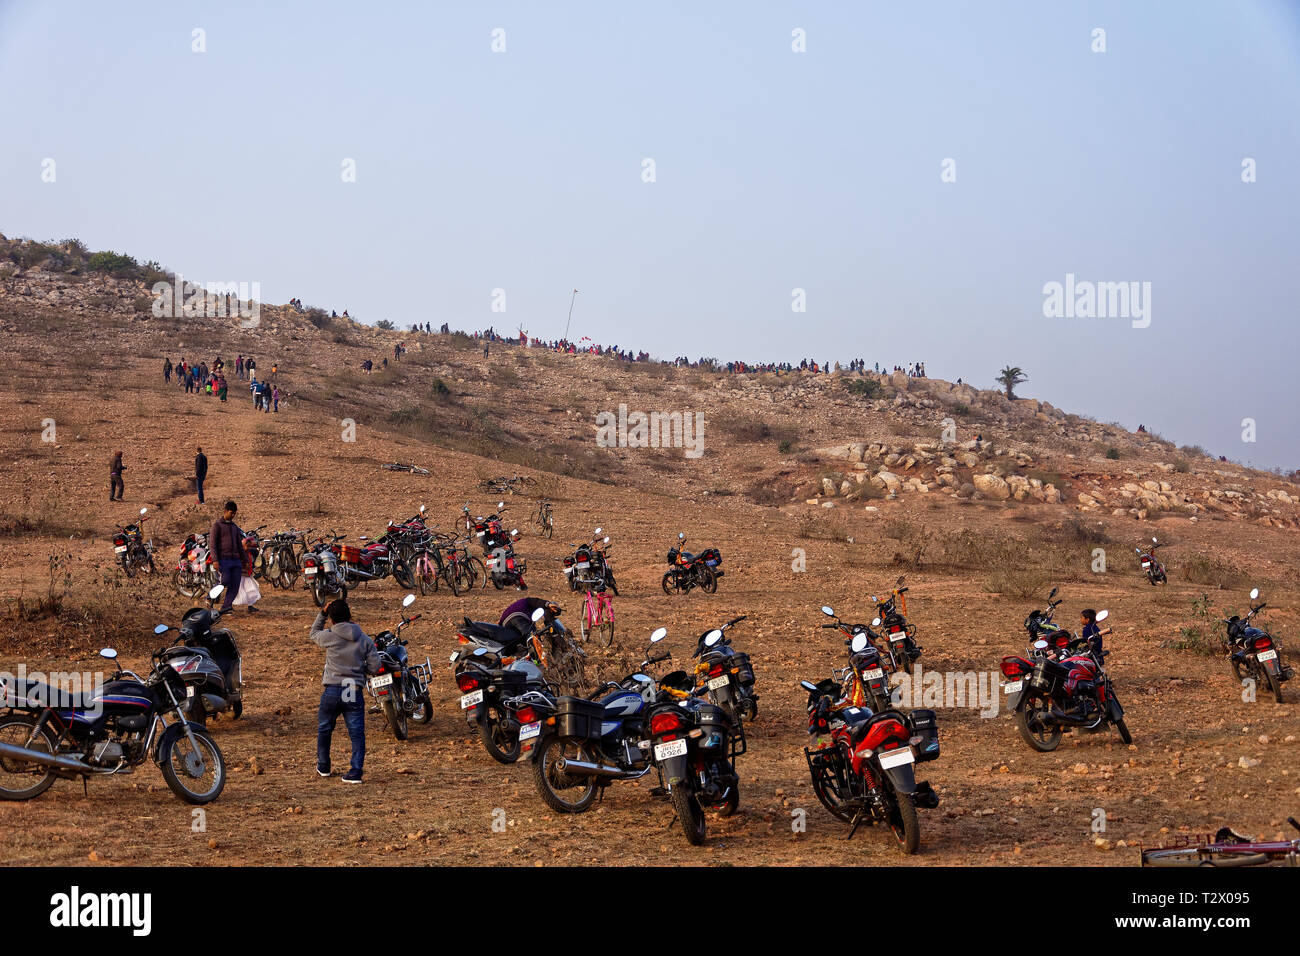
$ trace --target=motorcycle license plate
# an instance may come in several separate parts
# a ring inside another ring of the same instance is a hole
[[[302,570],[305,577],[312,577],[317,573],[317,569],[314,567],[307,567]]]
[[[1016,681],[1007,683],[1003,685],[1004,693],[1009,694],[1017,693],[1021,691],[1023,687],[1023,680],[1018,680]]]
[[[574,565],[574,570],[584,570],[590,568],[590,562],[579,562]]]
[[[1268,650],[1257,653],[1257,660],[1262,662],[1275,660],[1278,656],[1276,650]]]
[[[522,725],[520,730],[519,737],[520,741],[528,740],[539,736],[541,727],[541,721],[534,722]]]
[[[708,680],[707,686],[709,690],[716,690],[728,686],[729,682],[729,677],[724,675]]]
[[[369,682],[370,689],[374,689],[389,686],[393,683],[393,675],[388,674],[372,677]]]
[[[478,532],[477,532],[476,536],[480,538],[484,537],[486,533],[485,531],[480,531]]]
[[[186,690],[186,696],[189,698],[193,698],[195,695],[195,685],[187,685]]]
[[[1150,563],[1148,562],[1144,562],[1142,563],[1142,567],[1145,571],[1146,570],[1150,568]]]
[[[906,634],[902,632],[894,634],[890,634],[890,642],[896,642],[904,640],[906,638]]]
[[[123,553],[127,551],[127,546],[123,545],[124,546],[116,546],[114,549],[115,553]]]
[[[482,703],[484,696],[484,692],[480,690],[462,696],[460,700],[461,709],[467,709],[478,704]]]
[[[681,739],[655,745],[654,751],[656,760],[663,760],[675,757],[684,756],[687,752],[687,740]]]
[[[863,675],[865,679],[870,680],[882,678],[884,673],[882,668],[877,668],[865,671]]]
[[[898,750],[880,753],[880,764],[883,769],[887,769],[905,764],[914,763],[915,759],[912,751],[910,747],[906,747]]]

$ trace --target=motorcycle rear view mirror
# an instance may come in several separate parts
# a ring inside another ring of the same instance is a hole
[[[147,508],[141,508],[139,514],[142,516],[146,514],[148,510]]]
[[[600,536],[602,532],[602,527],[598,527],[594,529],[594,535],[596,536]]]
[[[415,602],[416,598],[414,593],[409,594],[403,599],[402,604],[403,608],[408,607]]]
[[[679,532],[678,537],[679,540],[684,540],[684,533]]]
[[[1258,599],[1260,593],[1258,588],[1254,588],[1250,593],[1250,599],[1254,600]]]
[[[498,509],[504,509],[505,505],[504,501],[499,501],[498,504]]]
[[[154,634],[159,635],[165,633],[171,629],[168,625],[162,624],[158,624],[154,629]]]
[[[667,635],[667,631],[665,627],[659,627],[650,635],[650,643],[657,643],[664,639]]]
[[[510,533],[512,537],[517,537],[519,533],[517,529],[512,529]]]
[[[211,589],[208,593],[209,599],[214,601],[220,597],[225,591],[225,586],[221,584],[218,584]]]
[[[540,607],[535,609],[531,616],[531,620],[535,623],[541,622],[545,616],[545,609]]]
[[[851,649],[854,653],[858,653],[864,650],[868,643],[866,635],[860,633],[853,638],[851,644]]]
[[[832,607],[825,605],[821,607],[821,612],[825,615],[829,617],[834,617],[835,615]]]
[[[711,648],[717,644],[722,638],[722,631],[718,629],[714,629],[707,634],[704,639],[704,645]]]
[[[1152,543],[1155,544],[1159,542],[1157,540],[1154,536],[1152,539]]]
[[[1109,615],[1109,610],[1103,610],[1098,612],[1096,616],[1096,621],[1099,623],[1107,619]]]
[[[1034,648],[1041,651],[1047,649],[1049,645],[1047,641],[1041,639],[1033,643]]]
[[[419,509],[419,513],[421,514],[425,514],[426,512],[426,506],[422,504]]]
[[[1057,594],[1058,588],[1053,586],[1049,594],[1049,602]]]
[[[872,627],[879,627],[882,622],[881,618],[877,617],[872,619]]]
[[[102,648],[98,655],[106,659],[115,660],[118,655],[116,650],[110,647]]]
[[[806,690],[810,692],[815,692],[818,688],[808,680],[800,680],[800,686]]]
[[[610,537],[606,535],[603,539],[603,543],[608,544],[610,541]]]

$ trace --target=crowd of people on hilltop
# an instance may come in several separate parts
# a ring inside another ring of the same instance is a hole
[[[229,383],[226,376],[228,362],[218,354],[211,363],[201,360],[196,364],[182,357],[174,364],[169,357],[165,359],[163,370],[164,382],[170,385],[173,380],[188,393],[217,397],[222,403],[228,400]],[[253,357],[239,354],[233,368],[236,379],[248,381],[256,411],[278,412],[281,401],[286,397],[274,380],[279,371],[278,364],[273,364],[269,376],[259,381],[256,374],[257,364]]]

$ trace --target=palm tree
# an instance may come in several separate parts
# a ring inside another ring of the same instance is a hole
[[[1028,376],[1024,374],[1019,367],[1007,366],[1001,371],[999,376],[996,380],[1005,387],[1006,397],[1011,400],[1015,400],[1015,396],[1013,390],[1015,386],[1028,380]]]

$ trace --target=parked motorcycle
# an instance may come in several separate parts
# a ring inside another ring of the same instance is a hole
[[[503,659],[500,654],[481,646],[468,653],[458,651],[452,655],[457,685],[462,694],[460,702],[469,722],[476,728],[489,755],[499,762],[508,764],[517,761],[521,752],[520,732],[521,721],[515,710],[507,705],[507,701],[535,691],[554,699],[556,690],[546,679],[537,663],[526,656]],[[502,646],[524,649],[527,644]],[[534,718],[530,716],[524,723],[531,723]]]
[[[1162,583],[1167,583],[1167,574],[1165,566],[1156,555],[1156,551],[1159,546],[1157,539],[1153,537],[1151,547],[1144,549],[1140,547],[1135,548],[1142,569],[1152,586]]]
[[[687,682],[675,681],[669,675],[660,681],[657,702],[649,709],[648,722],[654,762],[675,813],[691,845],[703,845],[706,835],[706,808],[714,810],[723,818],[732,815],[739,806],[740,782],[734,761],[747,751],[743,723],[739,717],[685,689]]]
[[[1257,687],[1263,685],[1271,691],[1277,703],[1283,703],[1282,683],[1294,677],[1294,668],[1284,662],[1281,643],[1266,631],[1251,624],[1255,616],[1268,605],[1262,602],[1255,604],[1259,597],[1258,587],[1250,592],[1250,610],[1244,618],[1235,615],[1221,622],[1227,626],[1228,651],[1230,663],[1238,680],[1252,679]]]
[[[574,551],[563,559],[563,572],[572,591],[602,585],[608,587],[615,596],[619,595],[616,579],[609,562],[609,554],[612,549],[608,535],[601,538],[602,528],[597,527],[591,541],[572,546]]]
[[[417,614],[409,618],[403,613],[394,629],[383,631],[374,638],[381,662],[377,673],[368,679],[367,688],[378,703],[389,726],[398,740],[406,740],[408,736],[408,719],[424,725],[432,719],[432,706],[428,691],[432,665],[427,657],[423,664],[411,664],[408,658],[407,643],[401,636],[401,631],[423,615]],[[415,594],[407,594],[402,603],[403,610],[415,602]]]
[[[317,607],[324,607],[328,602],[337,598],[347,599],[347,581],[342,571],[335,545],[346,537],[332,532],[328,536],[317,539],[303,556],[302,564],[305,586],[312,594],[313,600]]]
[[[939,758],[940,750],[935,711],[918,709],[906,714],[889,708],[878,712],[846,702],[841,684],[832,678],[815,684],[806,680],[799,683],[808,693],[809,734],[815,744],[804,749],[816,795],[825,808],[838,819],[851,824],[850,839],[861,824],[888,826],[904,854],[916,853],[920,839],[918,808],[934,809],[940,800],[928,781],[915,781],[915,764]]]
[[[220,583],[220,573],[209,548],[206,533],[188,535],[181,545],[178,561],[173,573],[173,584],[182,596],[193,598]]]
[[[207,718],[229,711],[234,719],[241,717],[243,707],[242,658],[234,635],[227,628],[214,628],[222,616],[221,611],[208,608],[194,607],[185,612],[178,630],[179,644],[162,651],[162,658],[183,678],[187,697],[181,704],[188,721],[205,726]],[[208,593],[209,603],[214,603],[225,591],[224,585],[217,585]],[[161,635],[174,629],[167,625],[161,624],[154,629],[155,634]]]
[[[226,767],[221,750],[205,729],[187,719],[181,705],[187,695],[184,679],[163,657],[161,651],[152,656],[152,668],[144,678],[119,666],[110,679],[92,690],[74,694],[30,680],[18,681],[5,689],[4,702],[8,709],[0,717],[0,800],[28,800],[43,793],[57,780],[131,773],[148,759],[154,759],[173,794],[190,804],[206,804],[218,798],[225,784]],[[104,648],[99,654],[110,662],[118,658],[115,648]]]
[[[873,621],[873,626],[880,627],[891,648],[893,654],[901,668],[905,669],[918,660],[924,650],[915,640],[916,626],[906,621],[906,595],[910,589],[904,585],[904,577],[899,576],[895,586],[886,598],[880,599],[873,595],[871,600],[875,606],[879,621]]]
[[[517,529],[512,529],[507,536],[496,538],[500,543],[486,554],[483,562],[486,572],[484,587],[489,580],[497,590],[511,585],[519,590],[527,590],[524,574],[526,570],[526,561],[514,554],[513,542],[518,535]]]
[[[833,623],[820,625],[824,629],[835,629],[843,635],[845,645],[849,647],[849,666],[835,674],[836,680],[845,690],[845,698],[849,704],[877,711],[888,710],[894,706],[890,682],[890,675],[902,671],[902,664],[894,658],[893,649],[888,642],[866,625],[848,623],[839,619],[832,607],[823,605],[821,612],[832,619]],[[880,618],[874,618],[871,626],[879,627],[882,623]]]
[[[557,698],[553,714],[542,723],[530,756],[535,785],[544,802],[558,813],[580,813],[588,810],[603,788],[616,781],[643,778],[654,767],[650,742],[646,737],[648,708],[656,700],[660,682],[643,672],[653,664],[670,659],[670,653],[652,654],[653,646],[667,635],[662,627],[651,634],[649,650],[639,669],[616,683],[610,681],[600,690],[598,699],[564,696]],[[683,670],[663,678],[689,694],[691,679]]]
[[[1066,726],[1096,733],[1114,725],[1125,744],[1132,744],[1132,737],[1124,720],[1124,714],[1102,662],[1111,652],[1106,651],[1099,655],[1086,640],[1071,638],[1062,646],[1040,637],[1033,645],[1030,658],[1011,656],[1003,658],[1000,669],[1008,682],[1003,685],[1008,707],[1015,713],[1018,730],[1027,744],[1038,752],[1056,751]],[[1097,613],[1098,624],[1108,618],[1109,612],[1104,610]]]
[[[144,538],[143,527],[148,509],[141,507],[138,522],[119,527],[115,532],[113,542],[115,552],[127,577],[132,577],[139,571],[152,574],[155,570],[152,540]]]
[[[695,668],[695,693],[705,695],[735,721],[752,720],[757,717],[759,696],[754,690],[756,678],[749,654],[735,650],[727,633],[730,628],[747,618],[742,614],[718,628],[700,634],[692,658],[699,658]]]
[[[678,533],[678,543],[669,550],[667,560],[670,567],[663,577],[661,584],[665,593],[671,595],[675,593],[685,594],[698,585],[705,593],[716,593],[717,579],[725,574],[720,568],[722,558],[719,549],[709,548],[697,555],[683,551],[685,540],[684,533]]]

